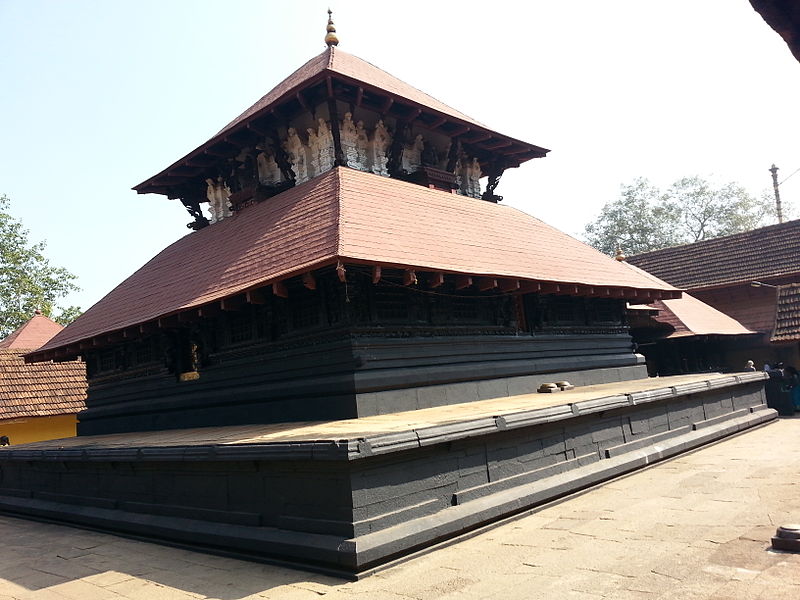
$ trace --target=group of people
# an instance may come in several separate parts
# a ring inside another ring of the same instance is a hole
[[[800,372],[794,367],[781,362],[772,364],[766,363],[764,366],[764,370],[771,378],[780,380],[782,391],[790,393],[795,410],[800,412]],[[750,360],[747,364],[751,364]]]

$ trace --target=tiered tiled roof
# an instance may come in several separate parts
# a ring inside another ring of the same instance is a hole
[[[85,364],[78,361],[55,363],[25,364],[24,355],[41,347],[64,327],[38,312],[32,318],[0,342],[0,420],[17,418],[75,414],[85,408],[86,386]]]
[[[224,134],[251,116],[272,105],[282,97],[325,72],[335,73],[359,82],[366,83],[418,104],[429,107],[442,113],[480,127],[487,127],[477,121],[364,60],[334,47],[330,47],[310,60],[285,79],[235,119],[218,132],[217,136]]]
[[[691,290],[718,287],[737,284],[748,284],[752,281],[772,280],[794,275],[800,276],[800,219],[741,233],[636,255],[628,258],[629,262],[678,287]]]
[[[613,291],[616,297],[638,297],[642,292],[670,296],[680,295],[675,288],[651,276],[621,264],[535,218],[516,209],[346,168],[341,166],[175,242],[142,267],[30,358],[38,361],[48,356],[46,352],[196,307],[338,262],[516,279],[524,281],[593,286]]]
[[[777,306],[775,324],[771,338],[772,342],[782,342],[800,340],[800,283],[779,286],[778,291]]]
[[[247,136],[269,127],[270,120],[291,111],[295,104],[305,105],[301,94],[315,86],[327,84],[327,94],[336,96],[340,83],[358,90],[356,98],[339,98],[353,105],[367,106],[370,95],[391,100],[387,104],[375,109],[384,114],[392,106],[391,110],[410,111],[415,114],[416,124],[445,133],[456,131],[478,135],[479,141],[471,142],[475,147],[503,157],[509,166],[515,166],[532,158],[545,156],[549,150],[497,132],[364,60],[334,47],[329,47],[293,73],[203,144],[159,173],[134,187],[140,193],[157,193],[170,195],[173,187],[192,180],[209,164],[209,157],[219,156],[225,153],[225,148],[239,136]]]

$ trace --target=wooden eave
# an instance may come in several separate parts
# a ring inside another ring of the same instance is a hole
[[[248,304],[262,304],[267,293],[287,298],[286,281],[298,278],[304,287],[313,289],[314,273],[326,268],[366,267],[365,276],[372,279],[373,284],[378,284],[388,269],[403,273],[405,285],[415,285],[423,289],[436,289],[447,279],[455,280],[457,289],[472,289],[492,292],[496,295],[519,296],[530,293],[623,299],[632,304],[647,304],[655,300],[679,298],[683,292],[679,290],[647,289],[622,286],[599,286],[559,281],[532,280],[501,275],[461,273],[413,266],[342,258],[337,257],[304,269],[261,282],[214,301],[183,307],[142,323],[133,324],[47,350],[30,352],[23,357],[26,363],[52,361],[59,362],[74,360],[82,356],[87,349],[100,349],[123,341],[143,338],[160,329],[176,328],[199,319],[216,315],[224,311],[236,311]]]
[[[171,198],[178,197],[176,189],[194,180],[223,159],[235,157],[243,148],[251,147],[265,136],[268,131],[285,126],[294,118],[330,97],[349,104],[357,110],[361,108],[440,133],[447,136],[459,136],[463,144],[487,161],[491,158],[502,158],[506,168],[514,168],[531,159],[544,157],[550,150],[499,133],[488,128],[444,113],[380,88],[328,69],[324,70],[290,89],[274,102],[262,108],[233,127],[218,134],[156,175],[133,187],[138,194],[154,193],[166,195]]]

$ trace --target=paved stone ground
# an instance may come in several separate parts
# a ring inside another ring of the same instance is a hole
[[[800,418],[790,418],[724,441],[613,482],[388,569],[355,583],[289,569],[211,556],[71,528],[0,517],[0,600],[29,598],[90,600],[123,599],[147,600],[275,598],[280,600],[361,598],[395,600],[453,598],[671,600],[800,599],[800,554],[773,552],[768,543],[778,525],[800,521]]]

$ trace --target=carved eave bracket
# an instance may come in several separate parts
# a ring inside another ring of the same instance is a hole
[[[496,160],[491,163],[487,172],[488,180],[486,189],[482,195],[481,198],[486,201],[497,203],[503,200],[503,197],[495,194],[495,191],[505,170],[506,166],[504,162],[500,160]]]
[[[200,203],[206,200],[205,191],[205,182],[201,185],[189,186],[182,186],[178,189],[173,190],[169,195],[173,198],[178,198],[194,220],[186,225],[189,228],[196,231],[205,227],[210,224],[209,220],[204,216],[201,208]]]

